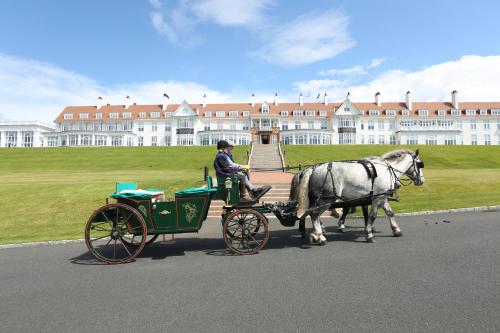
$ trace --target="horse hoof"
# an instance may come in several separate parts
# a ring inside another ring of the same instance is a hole
[[[338,231],[340,233],[344,233],[345,231],[345,229],[344,228],[340,228],[339,226]]]
[[[318,243],[319,246],[325,246],[327,242],[326,241],[325,239],[324,241],[320,240]]]
[[[369,238],[366,238],[366,242],[369,243],[375,243],[375,241],[373,237]]]
[[[399,237],[403,236],[403,235],[401,231],[395,231],[397,232],[393,232],[393,236],[395,237]]]

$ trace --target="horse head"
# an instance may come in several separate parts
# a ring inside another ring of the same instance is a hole
[[[424,178],[422,169],[424,168],[424,163],[421,159],[419,155],[419,149],[418,149],[413,153],[409,152],[409,156],[411,156],[411,163],[410,165],[404,174],[408,176],[413,182],[415,186],[421,186],[425,182],[425,178]]]

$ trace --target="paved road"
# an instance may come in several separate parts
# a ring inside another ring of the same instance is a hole
[[[361,220],[352,220],[346,234],[337,234],[333,226],[329,227],[328,245],[321,247],[309,247],[289,229],[284,229],[273,223],[272,239],[267,249],[254,256],[232,256],[225,252],[219,224],[213,221],[200,235],[178,240],[175,245],[154,244],[134,263],[117,266],[98,265],[88,254],[83,244],[32,247],[0,250],[0,332],[168,332],[308,332],[312,331],[389,332],[417,331],[424,332],[500,332],[500,213],[492,213],[475,213],[398,218],[405,237],[395,238],[390,236],[388,223],[379,220],[376,244],[364,244]]]

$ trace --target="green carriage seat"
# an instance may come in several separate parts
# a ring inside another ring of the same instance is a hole
[[[150,189],[144,190],[138,189],[136,183],[128,182],[117,182],[115,188],[115,192],[111,196],[112,198],[119,199],[148,199],[152,198],[156,196],[162,195],[165,193],[163,191],[155,189]]]

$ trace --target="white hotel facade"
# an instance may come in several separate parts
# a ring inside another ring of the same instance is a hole
[[[55,125],[47,125],[37,122],[0,122],[0,147],[112,146],[164,146],[215,145],[219,139],[229,139],[239,144],[261,143],[304,144],[370,144],[455,145],[500,145],[500,102],[458,102],[458,92],[452,91],[449,102],[412,102],[410,91],[406,93],[404,102],[382,102],[380,93],[376,94],[373,102],[351,102],[349,93],[342,102],[329,103],[326,93],[321,102],[305,103],[301,94],[296,103],[280,103],[276,95],[274,102],[256,102],[254,95],[249,103],[191,104],[185,101],[180,104],[170,104],[168,96],[164,94],[163,103],[154,105],[136,105],[127,97],[124,105],[108,105],[99,97],[96,106],[67,106],[54,121]]]

